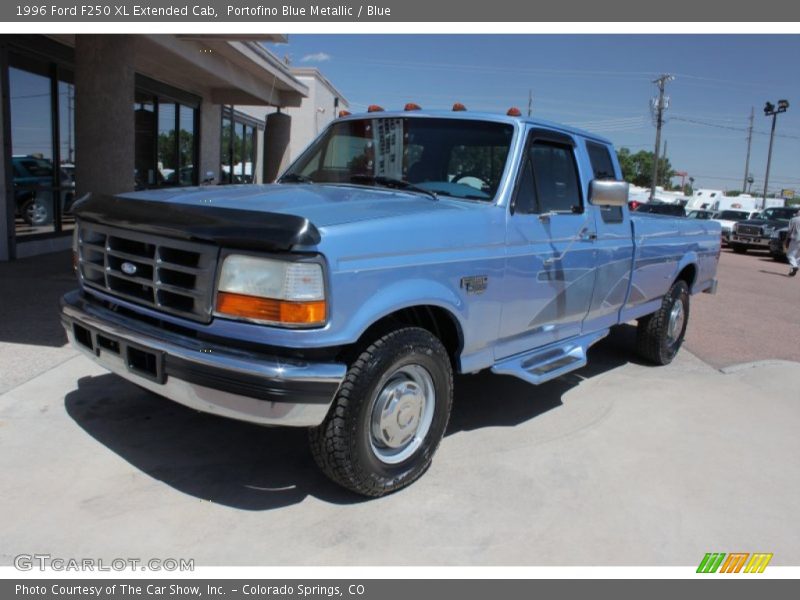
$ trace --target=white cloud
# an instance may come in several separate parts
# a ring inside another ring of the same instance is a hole
[[[304,63],[311,62],[325,62],[331,60],[331,56],[324,52],[319,52],[311,54],[305,55],[300,61]]]

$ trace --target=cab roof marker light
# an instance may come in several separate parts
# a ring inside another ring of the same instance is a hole
[[[373,104],[374,105],[369,105],[368,109],[367,110],[368,113],[377,112],[382,112],[385,110],[381,106]]]
[[[350,111],[345,110],[341,110],[338,114],[339,118],[341,118],[349,116],[352,114]]]
[[[459,102],[455,102],[452,107],[452,111],[457,112],[463,111],[467,111],[467,109],[465,105]]]
[[[511,107],[507,112],[507,116],[517,117],[522,116],[522,114],[519,108],[515,107]]]
[[[404,108],[404,111],[413,111],[422,110],[421,106],[415,103],[407,103]]]

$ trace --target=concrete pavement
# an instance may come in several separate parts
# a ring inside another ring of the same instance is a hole
[[[337,488],[318,472],[307,450],[304,430],[263,428],[204,415],[149,394],[77,356],[0,396],[0,468],[6,484],[0,488],[0,507],[4,517],[0,563],[9,564],[15,554],[45,552],[64,557],[184,557],[203,565],[472,565],[694,565],[709,551],[774,552],[773,565],[800,564],[800,524],[796,511],[800,477],[796,464],[800,449],[800,411],[795,390],[800,389],[800,364],[776,361],[722,373],[684,351],[669,367],[656,368],[633,363],[631,327],[623,327],[592,350],[588,368],[536,388],[511,378],[483,374],[458,378],[452,423],[429,472],[409,489],[382,499],[365,501]]]

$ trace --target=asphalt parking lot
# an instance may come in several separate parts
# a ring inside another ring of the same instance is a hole
[[[0,508],[5,516],[0,563],[9,564],[17,553],[45,552],[64,557],[184,557],[205,565],[418,565],[422,564],[601,565],[693,565],[708,551],[773,551],[775,565],[800,564],[800,521],[795,517],[800,475],[794,464],[800,451],[800,415],[796,392],[800,385],[798,337],[781,342],[800,326],[798,306],[800,279],[779,278],[786,266],[723,252],[720,270],[720,295],[694,297],[686,348],[672,365],[660,369],[639,364],[631,351],[634,328],[623,325],[591,351],[589,367],[536,388],[511,378],[485,374],[457,378],[456,401],[448,433],[429,472],[411,488],[378,500],[362,500],[330,484],[315,468],[302,430],[262,428],[200,414],[138,389],[60,345],[57,320],[33,319],[32,312],[55,302],[55,292],[70,285],[58,258],[32,260],[45,283],[28,282],[24,261],[0,269],[0,278],[34,294],[29,301],[2,305],[18,324],[0,329],[3,393],[0,397],[0,468],[7,484],[0,489]],[[746,348],[727,348],[736,337],[721,325],[733,327],[749,340]]]

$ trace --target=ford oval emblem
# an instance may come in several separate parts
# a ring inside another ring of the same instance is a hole
[[[123,262],[121,265],[122,272],[128,275],[135,275],[137,271],[137,267],[136,264],[129,262]]]

